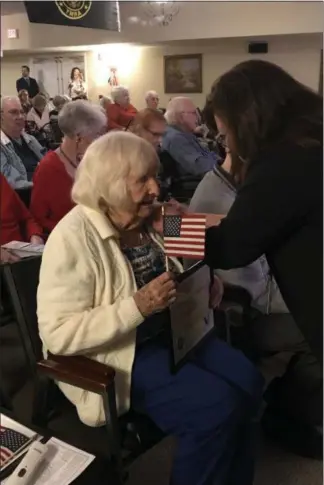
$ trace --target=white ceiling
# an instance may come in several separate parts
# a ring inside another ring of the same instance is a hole
[[[9,15],[13,14],[22,13],[26,12],[24,2],[18,1],[1,1],[1,16]]]

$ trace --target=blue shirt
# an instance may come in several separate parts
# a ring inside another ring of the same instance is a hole
[[[220,162],[220,157],[215,153],[203,147],[199,142],[196,136],[192,133],[182,131],[179,127],[169,125],[164,133],[162,141],[162,149],[168,152],[176,162],[180,176],[188,175],[197,176],[201,175],[202,176],[207,172],[213,169],[216,163]]]

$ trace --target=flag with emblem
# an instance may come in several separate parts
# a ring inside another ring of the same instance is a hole
[[[1,467],[18,452],[26,446],[30,442],[30,438],[21,433],[9,428],[4,427],[0,425],[0,467]]]
[[[25,5],[28,17],[30,22],[36,23],[83,27],[95,29],[102,29],[116,31],[120,31],[119,1],[29,1],[25,1]]]
[[[205,255],[205,242],[206,216],[202,214],[187,214],[183,215],[165,215],[163,222],[163,231],[165,252],[167,256],[180,257],[184,257],[190,259],[204,259]]]

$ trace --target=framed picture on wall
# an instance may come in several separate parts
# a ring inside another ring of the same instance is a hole
[[[193,93],[202,93],[202,54],[190,54],[188,55],[180,55],[164,56],[164,83],[165,93],[170,94]]]

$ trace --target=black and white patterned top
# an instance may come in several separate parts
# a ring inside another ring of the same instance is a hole
[[[142,245],[134,247],[123,247],[122,251],[129,261],[132,267],[137,285],[139,289],[141,288],[162,274],[166,271],[165,259],[165,255],[162,249],[152,240]],[[137,344],[142,344],[142,343],[157,337],[165,331],[165,326],[168,315],[168,311],[162,311],[164,312],[157,313],[145,319],[145,321],[137,328]],[[176,270],[173,264],[170,270],[176,271]]]

